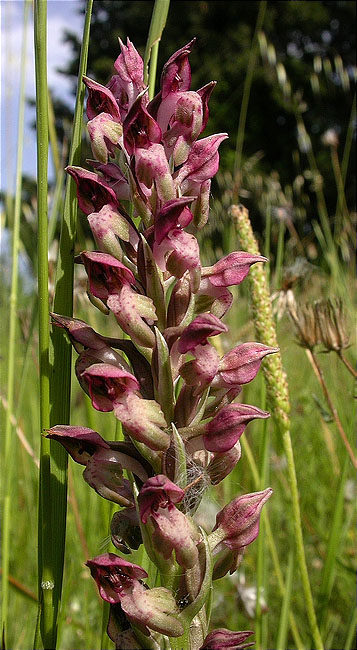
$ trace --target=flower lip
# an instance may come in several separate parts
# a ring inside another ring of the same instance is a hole
[[[131,585],[148,576],[147,572],[140,566],[127,561],[118,556],[113,553],[106,553],[86,562],[86,566],[88,566],[94,579],[97,583],[101,597],[112,604],[120,602],[121,594]]]
[[[184,497],[185,493],[183,489],[182,489],[171,481],[164,475],[157,475],[150,478],[145,482],[140,491],[139,498],[140,517],[143,523],[146,524],[148,517],[160,508],[166,508],[173,504],[180,502]]]
[[[87,87],[89,95],[87,101],[87,114],[90,121],[101,113],[107,113],[116,121],[120,121],[120,114],[118,106],[114,96],[108,88],[85,76],[82,77],[84,83]]]
[[[135,282],[135,278],[131,270],[110,254],[97,251],[85,251],[81,253],[81,257],[83,261],[89,260],[89,262],[101,264],[106,267],[113,267],[119,270],[121,275],[122,279],[132,284],[136,283]]]
[[[77,426],[65,425],[56,425],[47,430],[47,437],[53,439],[62,444],[73,459],[75,461],[83,465],[86,465],[88,458],[94,454],[99,448],[110,449],[110,445],[95,431],[89,428]]]
[[[106,363],[94,363],[82,372],[82,377],[88,384],[89,394],[91,398],[93,406],[98,410],[104,412],[112,411],[116,403],[126,394],[138,391],[140,387],[139,383],[132,374],[113,365]]]
[[[161,244],[168,233],[176,227],[186,227],[193,220],[193,215],[187,206],[194,201],[196,197],[179,197],[181,198],[168,200],[162,207],[155,221],[154,228],[154,236],[156,244]]]
[[[80,209],[87,215],[95,211],[99,211],[105,204],[111,204],[117,207],[118,203],[114,189],[103,179],[97,174],[77,166],[66,166],[65,171],[71,175],[76,183],[77,187],[77,196]]]

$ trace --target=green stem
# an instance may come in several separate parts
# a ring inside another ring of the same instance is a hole
[[[352,646],[356,636],[357,614],[357,608],[354,608],[354,609],[350,622],[350,624],[348,628],[347,637],[344,646],[345,650],[352,650]]]
[[[320,596],[321,609],[319,618],[322,634],[326,628],[326,616],[328,604],[334,582],[336,561],[341,544],[341,540],[343,532],[344,506],[345,486],[349,465],[349,458],[346,456],[335,499],[334,509],[331,521],[331,526],[326,553],[326,557],[321,581]]]
[[[292,515],[294,527],[297,557],[302,582],[307,614],[313,639],[317,650],[323,650],[323,645],[315,613],[304,549],[298,491],[294,459],[290,433],[290,420],[289,416],[290,406],[288,387],[282,365],[280,353],[266,359],[263,365],[263,372],[266,380],[268,404],[274,415],[281,436],[288,465],[288,477],[292,502]],[[256,334],[260,342],[276,347],[277,343],[276,330],[272,314],[270,294],[265,275],[264,268],[260,265],[256,265],[250,271],[251,298]],[[241,206],[232,206],[231,213],[235,223],[238,237],[243,248],[250,253],[259,254],[259,250],[253,233],[247,210]]]
[[[343,186],[345,186],[347,171],[349,162],[354,133],[354,128],[356,117],[356,95],[354,95],[350,119],[349,121],[344,150],[342,158],[341,169],[341,174],[343,182]]]
[[[288,564],[286,584],[286,591],[282,606],[277,638],[276,646],[277,650],[285,650],[286,646],[287,633],[288,627],[288,615],[290,604],[291,595],[293,578],[294,572],[294,556],[293,551],[290,551]]]
[[[20,71],[21,69],[18,126],[17,149],[16,186],[13,229],[12,238],[12,265],[11,286],[9,310],[8,361],[7,396],[8,407],[6,413],[4,451],[4,467],[6,467],[3,510],[2,549],[2,600],[1,633],[5,639],[8,612],[9,594],[9,569],[10,547],[11,509],[11,491],[14,462],[14,439],[12,435],[12,427],[11,417],[14,407],[16,334],[18,291],[18,264],[21,205],[22,181],[23,142],[25,97],[26,61],[27,30],[30,2],[27,0],[24,5],[23,36]]]
[[[311,631],[317,650],[324,650],[323,644],[317,622],[312,595],[305,555],[303,536],[302,531],[298,489],[293,452],[289,429],[283,433],[283,439],[284,449],[288,465],[288,475],[291,494],[293,514],[293,518],[295,537],[297,557],[305,600],[306,609],[309,620]]]
[[[170,0],[155,0],[149,31],[144,57],[144,82],[145,84],[149,83],[149,98],[151,99],[154,93],[157,63],[157,57],[159,42],[161,39],[162,33],[166,23],[169,8]],[[150,62],[150,73],[148,69],[149,60]]]
[[[74,253],[76,232],[77,206],[75,182],[68,176],[66,186],[63,217],[61,228],[53,310],[63,315],[72,316],[73,308]],[[67,454],[61,445],[51,440],[51,497],[53,508],[53,527],[57,531],[53,540],[55,581],[54,596],[55,620],[56,622],[60,605],[63,577],[67,508]],[[68,424],[70,420],[71,366],[71,346],[58,328],[53,328],[50,351],[51,371],[51,405],[50,422],[51,426],[58,424]],[[93,0],[88,0],[86,11],[78,76],[77,92],[69,161],[69,165],[78,165],[80,161],[83,112],[85,89],[82,78],[86,71],[89,42],[90,24]],[[58,633],[54,630],[54,643]]]
[[[244,85],[239,120],[237,136],[233,178],[234,178],[234,184],[232,192],[232,200],[233,202],[238,200],[239,191],[241,179],[241,168],[243,147],[248,106],[254,71],[258,54],[258,34],[262,27],[267,5],[267,0],[260,0],[255,29],[250,50],[246,75]]]
[[[38,212],[38,284],[39,306],[39,356],[40,378],[40,430],[48,429],[50,423],[50,397],[49,330],[48,259],[48,180],[47,176],[48,156],[48,101],[47,78],[47,0],[35,0],[34,7],[36,89],[37,145],[37,190]],[[39,577],[40,631],[43,645],[47,650],[55,647],[55,622],[53,601],[54,573],[52,547],[53,537],[51,513],[50,447],[49,441],[42,436],[40,454],[39,504],[38,543]],[[35,640],[36,645],[40,639]]]
[[[48,91],[48,104],[49,126],[49,136],[51,148],[52,158],[56,179],[57,179],[61,171],[60,158],[59,154],[57,137],[55,125],[55,118],[52,99],[50,91]]]
[[[354,454],[352,447],[348,439],[337,411],[332,400],[328,387],[325,381],[323,373],[316,356],[313,350],[306,350],[307,356],[318,379],[331,412],[341,439],[343,443],[355,469],[357,469],[357,458]]]
[[[284,241],[285,227],[285,223],[282,218],[279,223],[278,241],[277,248],[276,262],[275,271],[275,288],[280,289],[282,281],[282,269],[284,253]]]
[[[152,47],[150,60],[149,79],[149,90],[148,92],[150,101],[154,97],[155,91],[155,86],[157,67],[158,52],[159,46],[159,41],[156,41]]]
[[[265,536],[265,524],[262,518],[258,539],[257,574],[257,583],[256,587],[257,591],[256,612],[256,642],[257,650],[264,650],[265,646],[265,629],[266,617],[262,611],[260,595],[266,591],[266,581],[263,579],[266,578],[266,557],[265,552],[266,546],[264,538]],[[268,483],[269,465],[269,433],[266,419],[263,425],[263,433],[260,446],[261,469],[260,473],[259,490],[263,490]],[[264,379],[262,377],[262,387],[261,408],[265,409],[266,405],[266,395]]]

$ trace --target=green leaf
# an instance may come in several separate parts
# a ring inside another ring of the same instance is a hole
[[[154,380],[154,387],[155,399],[160,405],[164,414],[167,423],[169,423],[173,420],[174,402],[174,390],[169,350],[165,340],[160,331],[155,326],[156,346],[153,355],[153,362],[152,364]]]

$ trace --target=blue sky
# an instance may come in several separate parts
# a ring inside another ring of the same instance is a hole
[[[13,191],[15,184],[17,128],[20,75],[20,60],[23,37],[23,20],[24,4],[23,0],[0,0],[1,38],[1,150],[0,183],[1,188]],[[83,23],[83,16],[78,13],[79,4],[78,0],[48,0],[48,83],[50,88],[55,89],[56,95],[72,102],[69,82],[65,76],[56,72],[56,68],[63,67],[70,56],[70,48],[62,42],[64,28],[81,34]],[[30,126],[34,119],[34,110],[27,106],[25,116],[23,173],[30,176],[36,176],[36,146],[35,133]],[[35,79],[33,41],[33,22],[32,11],[31,8],[27,37],[26,86],[26,97],[35,98]],[[51,178],[51,163],[48,170]]]

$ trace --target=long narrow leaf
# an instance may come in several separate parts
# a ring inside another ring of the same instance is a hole
[[[149,83],[149,97],[151,100],[154,95],[154,91],[156,75],[158,50],[159,42],[161,39],[162,33],[165,26],[169,8],[170,0],[155,0],[155,3],[152,15],[144,58],[144,79],[145,83]],[[150,60],[150,70],[147,69]]]
[[[49,427],[50,420],[49,359],[49,332],[48,257],[48,178],[47,174],[48,158],[48,100],[47,77],[47,0],[34,0],[34,34],[36,82],[37,161],[38,240],[38,284],[39,306],[39,356],[40,378],[40,431]],[[49,441],[41,436],[39,496],[38,538],[39,592],[39,604],[40,610],[39,627],[44,648],[54,648],[54,625],[53,592],[54,580],[52,547],[53,535],[51,518],[50,457]],[[40,642],[36,635],[35,648]]]
[[[287,647],[286,644],[288,628],[288,623],[289,611],[294,571],[294,555],[293,551],[290,551],[289,558],[287,573],[286,585],[286,589],[282,605],[281,613],[279,623],[277,639],[276,646],[277,650],[283,650]]]
[[[65,315],[72,316],[73,309],[74,248],[75,244],[77,213],[77,206],[75,184],[72,178],[67,179],[63,218],[62,222],[57,266],[55,294],[53,308],[55,312]],[[51,495],[53,510],[53,525],[56,529],[56,537],[54,541],[54,565],[55,577],[54,600],[55,617],[57,618],[61,595],[63,574],[67,505],[67,455],[62,446],[51,440],[51,474],[52,478]],[[61,332],[55,327],[51,339],[50,357],[51,363],[51,411],[50,418],[51,426],[69,423],[70,413],[71,367],[71,347]],[[82,126],[85,89],[82,78],[86,71],[89,41],[90,24],[93,0],[88,0],[83,34],[72,139],[69,161],[69,165],[77,165],[80,161]]]

